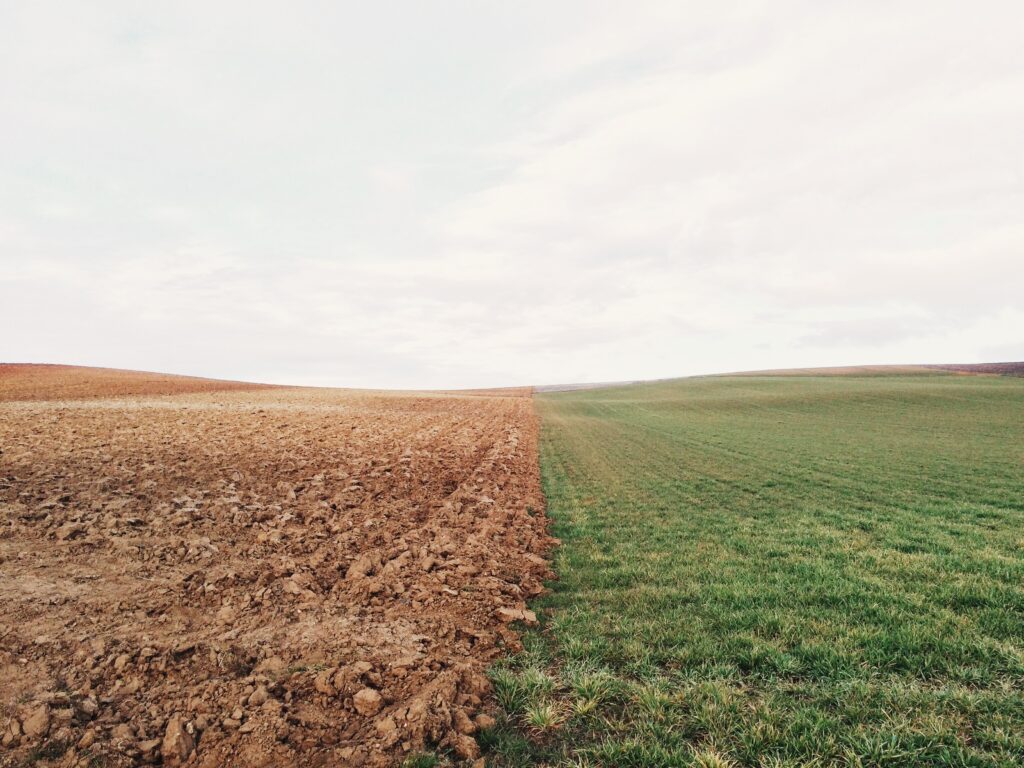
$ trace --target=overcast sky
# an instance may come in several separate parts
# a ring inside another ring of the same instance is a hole
[[[90,364],[287,383],[429,388],[652,378],[734,370],[862,363],[1024,360],[1024,3],[991,1],[623,2],[58,2],[7,0],[0,5],[0,360]]]

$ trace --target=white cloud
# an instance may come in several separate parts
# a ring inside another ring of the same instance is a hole
[[[417,4],[200,5],[98,7],[14,2],[0,15],[0,206],[0,358],[91,363],[257,379],[362,386],[466,386],[632,378],[797,365],[1024,358],[1024,232],[1018,212],[1024,209],[1024,55],[1018,41],[1024,10],[1013,2],[913,2],[893,3],[696,3],[472,5],[429,10]]]

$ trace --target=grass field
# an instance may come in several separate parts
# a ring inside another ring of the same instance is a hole
[[[921,376],[708,378],[541,396],[542,472],[550,511],[563,544],[554,561],[560,580],[540,603],[545,625],[526,637],[526,652],[492,673],[505,716],[483,739],[498,765],[715,766],[1018,766],[1024,764],[1024,380],[946,375]]]

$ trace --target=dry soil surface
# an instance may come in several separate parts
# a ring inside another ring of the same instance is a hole
[[[137,371],[61,365],[23,364],[0,364],[0,401],[16,401],[70,399],[89,399],[139,395],[157,395],[266,389],[267,385]]]
[[[535,620],[524,600],[543,591],[549,546],[537,468],[537,423],[529,393],[414,395],[280,388],[237,391],[237,386],[180,382],[186,394],[131,395],[131,386],[109,381],[100,393],[79,386],[74,399],[26,399],[23,385],[8,393],[0,378],[0,484],[0,765],[62,765],[332,766],[397,764],[410,752],[438,746],[468,761],[478,756],[474,732],[490,723],[487,664],[518,645],[512,622]],[[42,398],[66,396],[54,382],[39,389]]]

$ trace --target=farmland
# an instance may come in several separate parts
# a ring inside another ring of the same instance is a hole
[[[526,652],[494,669],[495,694],[506,714],[484,740],[499,765],[705,766],[1018,766],[1024,763],[1024,380],[952,375],[931,371],[917,375],[704,378],[539,396],[542,477],[555,534],[563,541],[553,561],[560,579],[540,602],[545,626],[526,637]]]
[[[146,764],[216,766],[394,765],[436,748],[458,760],[477,757],[476,733],[490,724],[487,666],[519,644],[510,622],[529,618],[525,601],[542,590],[548,546],[536,457],[537,424],[528,390],[464,394],[414,394],[261,387],[200,379],[48,366],[0,366],[0,765],[122,766]]]
[[[0,739],[0,765],[389,766],[481,765],[508,766],[1018,766],[1024,759],[1024,380],[1000,370],[927,367],[811,369],[792,375],[746,374],[535,394],[526,389],[417,393],[295,388],[62,366],[0,366]]]

